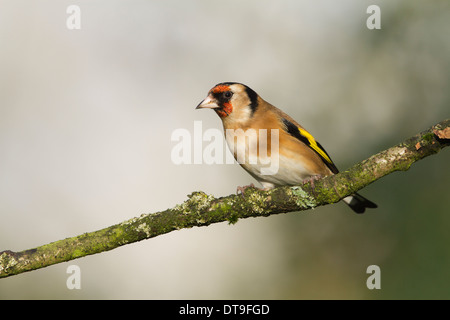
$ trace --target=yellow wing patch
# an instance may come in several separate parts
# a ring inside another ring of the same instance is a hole
[[[312,135],[304,129],[298,128],[299,131],[301,135],[305,137],[309,142],[309,146],[314,150],[324,159],[331,164],[333,164],[333,163],[329,157],[323,149],[319,147],[316,141]]]

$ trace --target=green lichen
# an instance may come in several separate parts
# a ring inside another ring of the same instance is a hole
[[[237,215],[238,214],[232,213],[228,218],[227,220],[229,224],[229,225],[233,225],[237,223],[239,219]]]
[[[302,208],[312,208],[316,206],[317,205],[315,199],[305,192],[302,188],[298,186],[295,186],[290,188],[295,201],[296,205]]]
[[[151,230],[150,225],[149,227],[146,223],[142,223],[137,227],[136,231],[140,232],[144,232],[148,238],[151,234]]]
[[[140,218],[136,217],[125,221],[119,224],[122,226],[125,226],[134,224],[134,223]]]
[[[237,216],[233,215],[234,214],[229,212],[233,212],[234,202],[234,201],[230,199],[225,202],[219,201],[215,203],[213,203],[209,209],[208,209],[206,214],[207,214],[210,221],[219,221],[223,219],[224,217],[228,217],[226,219],[229,223],[230,224],[234,224],[237,222],[238,218]]]
[[[76,258],[80,257],[85,256],[85,251],[80,249],[75,249],[74,251],[73,249],[72,256],[71,254],[72,258]]]
[[[188,197],[190,198],[189,202],[191,202],[198,210],[202,210],[209,207],[211,202],[211,201],[215,199],[213,195],[207,195],[206,193],[202,192],[194,192],[189,196]]]
[[[196,212],[203,210],[209,207],[212,201],[215,199],[214,196],[205,194],[204,192],[194,192],[189,195],[188,196],[189,199],[181,204],[176,205],[173,209],[183,214],[191,214],[193,211]]]
[[[434,133],[429,132],[427,133],[422,136],[422,140],[427,141],[425,142],[429,142],[428,143],[433,141],[435,136],[434,137]]]
[[[8,272],[9,269],[14,267],[18,262],[13,256],[8,254],[5,252],[1,255],[0,256],[0,273],[7,272]]]
[[[250,195],[245,197],[247,203],[251,206],[251,210],[254,212],[259,213],[263,213],[265,209],[264,208],[266,197],[260,194],[260,192],[255,191],[250,194]]]

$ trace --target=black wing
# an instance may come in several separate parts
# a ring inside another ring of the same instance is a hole
[[[339,171],[333,162],[328,154],[320,144],[321,143],[317,142],[311,134],[302,128],[298,127],[290,121],[284,118],[282,120],[286,128],[286,131],[291,135],[303,142],[319,155],[322,160],[333,173],[338,173]]]

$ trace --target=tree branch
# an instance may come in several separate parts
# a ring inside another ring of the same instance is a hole
[[[386,175],[399,170],[406,171],[415,162],[438,152],[450,144],[450,118],[397,145],[379,153],[355,165],[346,171],[316,181],[313,189],[309,183],[294,187],[280,187],[267,191],[251,188],[246,189],[244,195],[233,195],[217,198],[202,192],[193,192],[185,202],[165,211],[143,215],[103,229],[58,241],[20,252],[6,251],[0,252],[0,278],[6,277],[109,250],[128,244],[158,236],[172,231],[197,226],[205,226],[215,223],[226,221],[234,223],[241,218],[268,216],[274,214],[305,210],[327,204],[335,203]]]

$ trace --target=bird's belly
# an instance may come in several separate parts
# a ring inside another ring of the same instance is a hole
[[[308,169],[305,164],[300,161],[296,161],[296,159],[289,159],[280,155],[277,163],[271,163],[270,165],[274,170],[267,170],[269,165],[258,163],[254,164],[246,163],[241,163],[241,166],[257,180],[265,186],[269,184],[274,186],[287,185],[298,185],[302,183],[304,179],[308,178],[316,174]],[[265,169],[270,173],[267,174],[263,174]]]
[[[304,179],[308,178],[316,174],[312,169],[308,167],[306,162],[296,154],[288,153],[284,155],[276,150],[259,150],[258,147],[265,146],[257,141],[248,137],[245,139],[234,139],[234,137],[227,135],[226,140],[229,148],[237,162],[252,176],[266,187],[270,187],[284,185],[298,185],[302,183]]]

